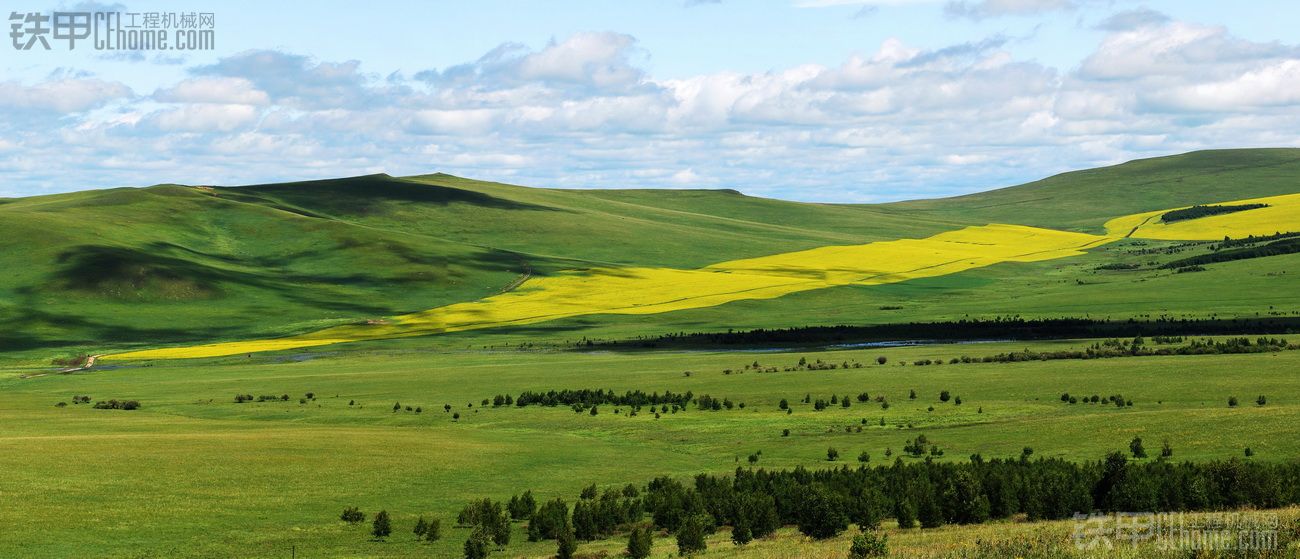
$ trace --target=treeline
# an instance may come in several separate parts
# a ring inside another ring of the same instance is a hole
[[[1290,254],[1300,252],[1300,238],[1289,238],[1257,246],[1219,251],[1172,261],[1161,266],[1162,269],[1171,269],[1257,258]]]
[[[683,553],[703,550],[705,536],[727,525],[737,545],[768,535],[783,526],[795,525],[802,534],[819,539],[834,537],[855,523],[864,530],[876,529],[885,518],[895,518],[901,528],[934,528],[949,524],[973,524],[1024,514],[1031,519],[1065,519],[1079,513],[1127,511],[1162,512],[1233,510],[1244,508],[1274,508],[1300,504],[1300,463],[1259,463],[1237,459],[1199,463],[1172,463],[1167,447],[1159,460],[1134,462],[1118,451],[1099,461],[1078,463],[1053,458],[1030,460],[1028,449],[1021,458],[984,460],[978,454],[961,463],[897,460],[890,466],[809,470],[801,467],[791,470],[772,471],[737,468],[731,476],[700,474],[687,481],[664,476],[653,480],[642,489],[632,486],[598,492],[593,484],[584,490],[572,508],[560,498],[537,506],[530,493],[513,498],[508,506],[484,500],[472,503],[460,514],[460,525],[474,527],[478,538],[508,533],[506,522],[527,519],[529,541],[558,539],[561,549],[573,545],[565,539],[595,540],[630,531],[629,555],[644,536],[645,525],[674,534]],[[1137,438],[1130,446],[1135,456],[1146,456]],[[915,445],[925,453],[927,440]],[[494,538],[500,546],[509,536]]]
[[[1163,222],[1170,223],[1212,216],[1270,207],[1266,204],[1254,203],[1250,204],[1230,205],[1196,205],[1188,208],[1170,211],[1163,214],[1161,218]]]
[[[1250,335],[1300,333],[1300,317],[1269,317],[1222,319],[1183,319],[1164,317],[1152,320],[1100,320],[1080,318],[1026,319],[1017,316],[987,320],[964,320],[948,322],[887,324],[859,326],[843,325],[719,332],[677,333],[625,341],[610,342],[602,345],[648,347],[679,346],[751,346],[867,343],[885,341],[914,340],[931,340],[936,341],[990,339],[1027,340],[1079,338],[1130,338],[1139,336]]]
[[[1220,341],[1210,340],[1194,340],[1185,345],[1173,347],[1154,347],[1146,345],[1140,337],[1131,341],[1113,339],[1097,343],[1083,350],[1037,351],[1030,350],[1003,353],[975,358],[964,356],[952,359],[950,363],[984,363],[1015,362],[1072,359],[1090,359],[1141,356],[1197,355],[1263,353],[1299,349],[1300,346],[1291,345],[1286,339],[1261,337],[1253,341],[1247,338],[1232,338]]]
[[[1214,250],[1220,250],[1237,247],[1257,244],[1263,242],[1269,242],[1282,239],[1300,237],[1300,232],[1288,232],[1284,233],[1277,233],[1273,235],[1259,236],[1250,235],[1246,237],[1235,239],[1226,236],[1223,241],[1214,247]]]
[[[572,390],[551,390],[544,393],[528,391],[522,393],[512,401],[516,407],[525,407],[530,405],[553,406],[577,406],[588,407],[600,405],[616,405],[636,407],[654,405],[671,405],[684,409],[694,398],[693,392],[675,393],[671,391],[646,393],[640,390],[629,391],[619,394],[611,390],[597,389]],[[494,405],[509,405],[509,396],[498,396],[493,399]]]

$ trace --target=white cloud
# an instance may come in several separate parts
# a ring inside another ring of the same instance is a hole
[[[241,78],[201,77],[185,80],[170,88],[157,90],[154,95],[155,99],[163,102],[186,103],[207,103],[257,105],[267,105],[271,100],[266,92],[257,89],[249,80]]]
[[[0,82],[0,107],[10,107],[24,109],[48,110],[63,113],[75,113],[95,108],[115,100],[132,96],[131,89],[119,82],[109,82],[94,78],[72,77],[47,80],[30,86],[14,81]]]
[[[945,13],[951,17],[982,19],[1006,16],[1023,16],[1076,9],[1078,5],[1074,0],[953,0],[946,3],[944,9]]]
[[[289,53],[251,50],[190,71],[191,75],[146,97],[134,97],[127,87],[69,71],[32,86],[0,81],[0,105],[38,109],[0,123],[0,163],[9,184],[103,186],[171,181],[229,184],[361,174],[381,169],[397,175],[441,171],[526,184],[596,187],[733,187],[752,194],[815,200],[865,201],[948,194],[1011,184],[1065,170],[1196,148],[1300,144],[1292,132],[1300,124],[1300,51],[1293,45],[1247,41],[1222,29],[1145,16],[1111,23],[1101,44],[1074,69],[1058,69],[1011,56],[1001,36],[929,50],[893,38],[833,65],[805,64],[752,73],[722,72],[662,80],[644,70],[635,38],[614,33],[582,33],[533,48],[507,43],[463,65],[382,79],[367,74],[360,63],[320,61]]]

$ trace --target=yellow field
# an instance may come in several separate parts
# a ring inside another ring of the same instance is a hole
[[[1240,238],[1251,236],[1264,236],[1300,230],[1300,194],[1287,195],[1220,203],[1225,205],[1268,204],[1269,207],[1166,224],[1158,220],[1159,216],[1174,209],[1154,211],[1117,218],[1107,222],[1105,226],[1109,235],[1161,240],[1220,240],[1225,237]]]
[[[397,317],[388,324],[347,325],[298,336],[140,351],[110,355],[106,359],[156,359],[210,357],[328,345],[342,342],[414,336],[531,323],[591,314],[649,314],[714,306],[740,300],[775,298],[797,292],[843,285],[873,285],[944,275],[1005,262],[1029,262],[1078,255],[1084,249],[1110,242],[1113,238],[1022,226],[995,224],[942,233],[925,239],[907,239],[850,246],[836,246],[721,263],[694,270],[659,268],[600,268],[532,279],[513,291],[476,301],[445,306]]]

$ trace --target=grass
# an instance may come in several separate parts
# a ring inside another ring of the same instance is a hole
[[[835,446],[848,460],[867,450],[878,465],[916,434],[925,434],[956,461],[974,453],[1011,457],[1030,445],[1038,456],[1095,459],[1139,434],[1153,446],[1168,437],[1179,460],[1235,457],[1249,444],[1259,460],[1282,460],[1300,454],[1300,385],[1292,373],[1300,363],[1300,353],[932,366],[897,366],[897,361],[988,354],[1023,348],[1025,344],[993,343],[814,353],[608,353],[427,351],[406,340],[375,345],[372,350],[330,354],[277,355],[144,364],[87,373],[3,379],[0,448],[6,497],[27,506],[4,508],[0,520],[11,527],[0,540],[0,555],[58,556],[282,556],[291,546],[304,556],[400,557],[457,555],[466,531],[450,528],[456,509],[473,497],[498,498],[532,488],[540,499],[562,496],[571,501],[585,484],[643,483],[656,476],[730,471],[751,452],[763,450],[760,467],[826,466],[825,449]],[[630,416],[604,407],[596,417],[562,408],[481,409],[478,402],[496,394],[553,388],[592,388],[694,391],[746,403],[745,410]],[[339,510],[350,505],[393,513],[398,536],[386,542],[369,542],[364,529],[336,521]],[[721,373],[750,362],[790,366],[801,357],[872,363],[860,369],[790,373]],[[801,399],[861,393],[888,396],[890,409],[864,403],[815,413]],[[449,532],[444,542],[423,545],[406,536],[417,515],[439,516]],[[78,394],[142,401],[141,411],[94,410],[85,405],[53,406]],[[1133,408],[1059,403],[1063,390],[1075,394],[1125,394]],[[553,543],[527,544],[519,526],[507,556],[551,554]],[[291,395],[291,402],[235,404],[236,393]],[[1081,347],[1087,340],[1034,343],[1037,349]],[[940,389],[963,398],[962,406],[937,402]],[[423,407],[423,413],[391,411],[394,402]],[[441,409],[448,402],[463,416],[455,422]],[[788,416],[776,408],[783,397],[796,409]],[[304,405],[297,399],[310,390],[318,398]],[[1258,394],[1269,395],[1268,406],[1252,404]],[[872,360],[883,353],[891,362],[880,367]],[[1246,404],[1228,409],[1230,394]]]
[[[472,302],[455,304],[397,317],[385,324],[340,326],[289,338],[241,341],[110,354],[107,360],[212,357],[262,351],[322,346],[351,341],[414,336],[528,324],[592,314],[645,315],[721,305],[732,301],[777,298],[788,294],[843,285],[876,285],[944,275],[1003,262],[1031,262],[1081,254],[1082,249],[1108,241],[1102,237],[1018,226],[992,225],[943,233],[925,239],[875,242],[864,245],[829,247],[721,263],[693,271],[664,268],[609,268],[544,277],[524,283],[516,290]]]
[[[1150,449],[1171,440],[1177,461],[1241,457],[1247,445],[1259,460],[1291,460],[1300,454],[1300,352],[924,366],[901,362],[1085,347],[1094,340],[977,343],[844,351],[567,352],[534,348],[687,331],[1062,315],[1109,319],[1292,316],[1300,312],[1296,254],[1214,264],[1193,275],[1159,269],[1162,263],[1211,252],[1211,243],[1162,238],[1217,240],[1250,216],[1271,216],[1263,228],[1296,229],[1286,196],[1266,208],[1170,224],[1142,224],[1143,214],[1192,205],[1294,194],[1299,150],[1240,150],[1196,153],[1062,175],[1018,187],[953,199],[869,206],[801,204],[752,198],[726,191],[594,191],[537,189],[438,175],[397,178],[384,175],[236,188],[167,185],[8,200],[0,205],[0,237],[25,243],[0,255],[0,491],[12,506],[0,508],[0,556],[195,557],[455,557],[468,533],[452,526],[455,513],[467,500],[534,490],[539,500],[574,497],[588,483],[612,486],[704,472],[727,473],[761,450],[760,468],[828,467],[826,450],[887,464],[919,433],[946,451],[943,460],[1019,455],[1027,445],[1038,455],[1091,461],[1141,435]],[[746,404],[743,409],[636,416],[603,405],[597,417],[561,408],[481,408],[484,397],[562,388],[695,392]],[[1034,542],[1027,556],[1078,556],[1057,548],[1064,525],[1003,524],[890,534],[896,556],[945,557],[971,553],[971,538]],[[107,361],[88,372],[53,374],[52,357],[277,338],[279,346],[246,346],[210,359]],[[716,535],[711,557],[842,556],[848,540],[810,542],[786,532],[738,551]],[[395,536],[381,543],[336,518],[346,505],[393,514]],[[811,372],[745,373],[744,364],[786,367],[803,358],[863,363],[864,367]],[[855,397],[863,391],[889,400],[815,412],[802,398]],[[438,544],[417,543],[409,530],[419,515],[441,518],[446,536]],[[502,556],[548,557],[554,542],[528,543],[520,525]],[[142,402],[140,410],[98,410],[71,401],[74,395]],[[1131,398],[1133,407],[1061,403],[1060,393]],[[290,395],[289,401],[236,404],[235,394]],[[364,340],[331,347],[287,349],[303,340]],[[583,543],[582,553],[618,552],[621,541]],[[962,405],[938,402],[941,389],[961,398]],[[494,321],[511,325],[488,329],[453,328]],[[671,540],[661,537],[656,557],[671,552]],[[1106,223],[1128,217],[1106,238]],[[430,336],[378,339],[394,332]]]
[[[1231,150],[1195,153],[1064,175],[1018,187],[953,199],[868,206],[793,203],[748,197],[729,191],[594,191],[527,188],[436,174],[402,178],[383,175],[235,188],[168,185],[14,199],[0,206],[0,236],[23,243],[24,249],[0,254],[0,360],[41,361],[76,354],[288,336],[482,299],[515,285],[522,278],[543,278],[567,270],[637,268],[693,270],[723,262],[909,238],[919,239],[997,222],[1102,234],[1106,220],[1125,215],[1241,198],[1293,194],[1300,150]],[[834,288],[835,295],[909,290],[913,305],[943,312],[963,292],[1001,273],[978,271],[939,281],[908,281],[891,290]],[[782,303],[748,306],[760,312],[745,321],[824,320],[827,316]],[[1134,290],[1111,285],[1068,300],[1082,312],[1115,313],[1105,300]],[[870,301],[830,309],[839,320],[853,323],[892,319]],[[642,333],[656,333],[683,322],[671,314],[635,321]],[[1020,293],[1009,299],[995,294],[977,313],[995,314],[1038,292]],[[1208,312],[1204,297],[1165,300],[1171,312]],[[1080,274],[1052,273],[1063,282],[1087,279]],[[1033,269],[1070,270],[1065,260],[1058,267]]]

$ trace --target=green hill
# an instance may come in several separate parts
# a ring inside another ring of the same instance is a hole
[[[941,220],[945,219],[1011,223],[1101,233],[1105,221],[1113,217],[1163,209],[1300,192],[1300,148],[1275,148],[1201,151],[1178,155],[1133,161],[1109,167],[1069,172],[1022,185],[951,198],[913,201],[888,204],[883,207],[923,219]]]
[[[531,188],[437,174],[401,178],[384,175],[237,187],[163,185],[0,200],[0,236],[19,249],[0,251],[0,352],[72,352],[283,335],[478,299],[509,288],[525,277],[593,266],[700,267],[717,262],[825,246],[927,236],[966,225],[998,222],[1097,232],[1108,218],[1143,211],[1300,191],[1300,149],[1201,151],[1066,174],[1023,185],[962,197],[878,205],[807,204],[750,197],[728,190],[576,190]],[[1129,307],[1147,312],[1186,312],[1206,309],[1203,298],[1186,295],[1187,304],[1133,304],[1135,276],[1105,277],[1082,299],[1074,286],[1093,282],[1098,265],[1131,256],[1121,245],[1064,263],[1005,265],[943,278],[875,288],[840,288],[788,298],[626,320],[599,316],[575,321],[565,332],[632,335],[671,328],[694,329],[927,319],[1044,310],[1065,301],[1081,312]],[[1270,271],[1242,262],[1200,276],[1207,285],[1251,285]],[[1254,310],[1260,302],[1250,298],[1232,311]],[[880,311],[903,301],[902,313]],[[1140,281],[1173,282],[1153,275]],[[1191,278],[1176,278],[1184,292]],[[1253,270],[1247,278],[1232,270]]]

